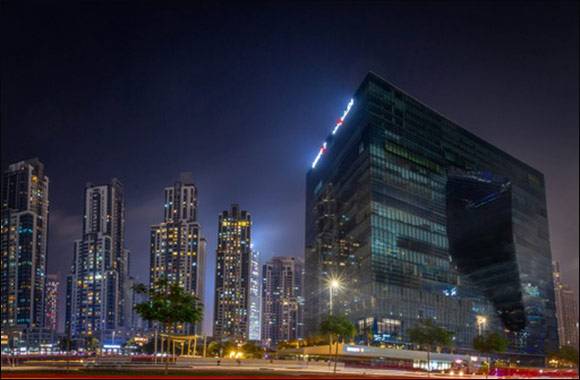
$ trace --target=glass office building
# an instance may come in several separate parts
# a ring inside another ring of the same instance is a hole
[[[428,318],[455,332],[455,347],[468,349],[478,333],[497,331],[510,338],[514,352],[542,355],[558,343],[544,181],[542,173],[477,137],[374,74],[369,72],[320,150],[307,176],[306,233],[306,306],[305,319],[307,335],[316,333],[321,319],[328,314],[332,298],[333,311],[346,313],[357,326],[362,337],[372,332],[377,341],[401,344],[407,342],[406,331],[419,320]],[[335,280],[339,287],[330,286]]]

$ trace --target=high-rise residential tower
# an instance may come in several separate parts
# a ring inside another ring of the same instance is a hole
[[[376,340],[401,344],[409,341],[405,331],[422,319],[431,319],[455,333],[455,347],[468,349],[478,332],[497,331],[512,339],[511,352],[541,355],[558,343],[544,179],[542,173],[477,137],[373,73],[368,73],[320,150],[307,175],[306,234],[306,327],[309,334],[315,333],[322,318],[329,313],[330,291],[334,296],[334,312],[346,313],[358,326],[360,335],[371,330]]]
[[[125,310],[125,281],[127,277],[128,251],[124,247],[124,187],[118,179],[112,179],[110,184],[102,185],[87,184],[85,190],[82,238],[74,242],[73,262],[70,275],[67,281],[67,309],[66,322],[73,336],[89,334],[100,338],[101,342],[110,341],[110,337],[122,329],[124,325],[123,311]]]
[[[241,209],[235,203],[230,209],[219,214],[218,237],[218,244],[216,254],[216,280],[214,318],[214,338],[227,339],[233,342],[245,342],[249,340],[250,330],[251,288],[252,255],[251,238],[251,228],[252,222],[250,213]]]
[[[275,346],[278,342],[299,340],[303,338],[303,317],[304,301],[302,293],[304,282],[304,265],[300,259],[293,257],[274,257],[263,266],[262,305],[262,341],[271,346]]]
[[[162,278],[168,279],[171,284],[179,284],[187,293],[197,296],[203,304],[205,275],[206,241],[201,235],[201,227],[197,220],[198,191],[194,184],[190,173],[182,173],[179,181],[172,186],[165,189],[164,221],[151,227],[151,243],[150,257],[151,261],[150,280],[152,284]],[[185,327],[182,332],[189,334],[201,334],[201,324],[194,326]]]
[[[58,327],[58,300],[59,282],[60,284],[59,278],[57,274],[48,274],[46,278],[45,289],[45,322],[44,327],[51,330],[56,330]]]
[[[48,201],[49,183],[48,177],[44,173],[44,166],[37,158],[11,164],[4,174],[2,185],[1,228],[1,307],[2,329],[7,330],[14,328],[35,328],[42,327],[44,323],[44,306],[46,271],[49,199]]]
[[[568,346],[578,349],[579,345],[579,323],[577,298],[569,286],[562,282],[559,262],[554,262],[554,282],[556,301],[556,306],[558,323],[559,341],[560,347]]]

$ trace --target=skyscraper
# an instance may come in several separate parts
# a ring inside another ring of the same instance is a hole
[[[250,276],[250,310],[249,321],[250,325],[249,330],[249,340],[254,341],[259,341],[261,338],[261,295],[260,291],[261,287],[261,281],[259,261],[259,252],[252,249],[251,271]]]
[[[48,274],[46,278],[45,291],[45,322],[44,327],[51,330],[56,330],[58,327],[58,302],[59,280],[58,275],[54,274]]]
[[[124,289],[127,272],[128,252],[124,247],[124,191],[122,183],[117,179],[112,179],[110,184],[102,185],[95,185],[88,183],[85,189],[84,211],[82,237],[74,242],[73,262],[70,275],[67,281],[67,322],[73,336],[89,334],[100,338],[102,342],[110,340],[108,337],[121,330],[124,325],[123,313],[125,306]]]
[[[542,173],[477,137],[373,73],[368,73],[320,150],[307,175],[306,236],[306,326],[309,333],[315,333],[322,318],[329,313],[330,291],[334,293],[334,311],[345,313],[358,325],[360,335],[370,330],[378,341],[407,343],[406,331],[420,319],[432,319],[455,333],[455,346],[469,348],[473,339],[479,332],[498,331],[512,340],[511,351],[541,355],[557,344],[557,335],[544,179]],[[330,285],[334,280],[338,286],[334,290]]]
[[[303,316],[304,302],[302,294],[304,279],[304,266],[301,260],[294,257],[274,257],[263,266],[262,317],[262,341],[273,347],[279,342],[303,339]]]
[[[44,321],[44,306],[46,271],[48,219],[49,199],[48,201],[49,179],[44,173],[44,165],[37,159],[31,159],[10,165],[4,175],[2,183],[1,234],[1,291],[2,329],[43,327]]]
[[[251,229],[252,222],[250,213],[241,209],[235,203],[230,209],[219,214],[218,237],[218,244],[216,254],[216,285],[214,316],[214,338],[227,339],[234,342],[245,342],[249,340],[250,328],[251,276],[252,264]]]
[[[152,284],[162,278],[168,279],[170,283],[179,285],[188,293],[199,297],[203,304],[205,276],[206,241],[201,236],[201,227],[197,220],[198,191],[189,173],[182,173],[179,181],[172,187],[165,188],[164,222],[151,227],[151,245],[150,256],[151,260],[150,279]],[[185,327],[183,332],[189,334],[201,334],[201,329],[201,325]]]
[[[577,297],[567,284],[562,283],[559,262],[554,261],[554,282],[556,301],[556,306],[558,323],[559,341],[560,347],[569,346],[578,349],[579,345],[579,326]]]

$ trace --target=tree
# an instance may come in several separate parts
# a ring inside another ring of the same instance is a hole
[[[69,345],[68,338],[64,338],[60,339],[58,346],[60,351],[63,352],[70,353],[67,351],[74,351],[78,350],[78,346],[77,341],[76,339],[71,339]]]
[[[148,295],[149,301],[138,304],[134,307],[135,311],[140,315],[143,320],[160,323],[166,332],[174,331],[176,325],[191,324],[195,324],[202,321],[203,317],[203,306],[198,297],[186,292],[183,288],[176,284],[171,284],[167,278],[162,278],[155,282],[149,289],[141,284],[135,285],[133,289],[137,294]],[[169,354],[166,358],[165,373],[168,374]]]
[[[303,347],[304,346],[309,347],[314,346],[325,345],[329,343],[329,341],[328,336],[320,335],[312,335],[308,337],[302,342]]]
[[[261,359],[263,358],[264,351],[258,347],[254,344],[250,343],[248,343],[242,346],[242,350],[244,353],[246,358]]]
[[[370,343],[374,341],[374,336],[373,329],[371,326],[367,326],[364,330],[367,346],[369,346],[372,344]]]
[[[579,363],[579,352],[575,348],[568,346],[562,346],[559,350],[552,352],[548,355],[549,360],[555,360],[563,362],[567,365],[571,366],[578,367]]]
[[[85,339],[84,342],[84,347],[87,352],[95,353],[100,347],[100,343],[98,339],[93,336],[88,335]]]
[[[336,375],[338,356],[338,351],[339,339],[343,339],[343,343],[347,339],[351,339],[356,333],[356,329],[353,323],[344,315],[339,315],[337,316],[330,316],[321,322],[320,331],[324,334],[329,335],[335,339],[336,343],[334,371]]]
[[[431,368],[430,359],[430,353],[434,347],[452,347],[454,333],[436,325],[431,319],[420,320],[416,326],[407,330],[407,334],[410,341],[411,342],[427,349],[427,354],[428,368],[427,366],[428,378],[430,375]]]
[[[233,343],[228,341],[213,341],[208,345],[208,349],[207,350],[209,354],[213,356],[217,356],[221,358],[228,354],[230,352],[235,350],[237,346]]]
[[[494,332],[490,332],[485,335],[480,335],[476,336],[473,340],[473,345],[474,349],[478,351],[480,355],[486,354],[488,357],[488,368],[486,372],[486,378],[488,377],[491,370],[491,361],[490,356],[494,353],[500,353],[506,351],[510,343],[510,341],[504,338],[499,334]]]
[[[277,343],[276,348],[278,350],[295,349],[300,348],[301,344],[301,340],[292,340],[290,341],[282,341]]]

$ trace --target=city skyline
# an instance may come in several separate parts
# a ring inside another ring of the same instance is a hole
[[[303,256],[303,216],[304,174],[314,158],[314,153],[343,110],[356,86],[369,69],[379,72],[480,136],[541,170],[546,176],[553,257],[565,264],[564,280],[578,293],[578,217],[567,212],[578,207],[577,154],[577,116],[570,113],[578,99],[577,92],[556,75],[552,83],[543,76],[536,78],[532,69],[518,74],[506,85],[494,82],[494,73],[486,74],[475,64],[476,52],[464,58],[476,68],[461,74],[474,82],[476,76],[488,84],[469,88],[443,70],[445,80],[432,79],[428,74],[411,73],[385,57],[342,58],[345,68],[336,68],[325,74],[321,63],[310,71],[302,67],[288,79],[252,89],[253,82],[237,84],[228,100],[229,112],[218,116],[211,100],[203,102],[200,94],[191,95],[184,104],[175,98],[159,107],[180,116],[169,120],[168,137],[175,139],[190,130],[206,138],[187,154],[188,160],[174,153],[152,154],[151,159],[142,155],[159,149],[149,134],[133,137],[144,120],[131,114],[136,108],[123,112],[104,95],[110,90],[121,97],[125,85],[134,90],[144,73],[137,72],[130,83],[119,83],[107,69],[99,74],[113,79],[102,87],[92,82],[72,83],[63,80],[63,92],[52,94],[42,85],[28,103],[19,96],[2,101],[2,169],[11,163],[37,156],[46,166],[47,175],[51,178],[51,223],[48,255],[48,272],[66,276],[72,253],[72,241],[80,235],[82,208],[81,188],[86,181],[102,182],[113,176],[119,177],[126,185],[127,230],[126,245],[133,253],[133,275],[138,275],[141,282],[147,282],[149,225],[160,221],[161,189],[181,171],[192,171],[200,193],[200,222],[208,242],[208,266],[206,294],[213,293],[211,265],[215,260],[217,212],[231,203],[243,204],[255,217],[253,239],[265,262],[273,255]],[[90,128],[115,136],[109,126],[116,115],[136,126],[120,131],[109,159],[91,161],[75,148],[58,149],[76,144],[80,137],[76,125],[96,138],[95,148],[87,148],[91,157],[104,142]],[[562,92],[563,106],[539,96],[527,95],[510,110],[503,107],[500,100],[489,100],[499,89],[516,88],[501,99],[508,100],[531,90],[528,84],[533,80],[546,92]],[[250,111],[246,91],[258,99],[283,87],[285,94],[275,97],[278,105],[265,117],[256,117]],[[177,59],[169,62],[161,73],[162,83],[148,83],[148,89],[176,88],[182,94],[189,90],[179,87],[176,78],[183,68]],[[555,53],[567,57],[571,68],[577,65],[577,53],[570,55],[569,48],[578,40],[566,40],[554,45]],[[77,88],[95,88],[99,90],[92,98],[83,98],[80,104],[71,101],[71,93]],[[228,79],[253,73],[263,80],[273,80],[272,71],[256,72],[244,65]],[[147,70],[160,67],[157,54],[165,54],[154,43]],[[156,104],[156,97],[135,100],[129,91],[123,104]],[[102,105],[105,115],[88,122],[78,113],[86,108],[93,117]],[[31,130],[23,143],[13,137],[26,123]],[[542,73],[554,72],[554,64],[548,60],[534,67]],[[22,20],[7,20],[7,28],[15,32],[28,23]],[[2,84],[3,95],[15,94],[14,85],[8,77]],[[521,43],[525,54],[530,47],[515,33],[508,33],[508,41]],[[538,10],[532,5],[526,11],[536,18],[523,25],[527,29],[538,22]],[[228,171],[239,160],[244,168],[232,177],[218,173]],[[549,121],[560,127],[547,137],[541,130]],[[122,153],[123,144],[131,145],[138,138],[146,139],[127,153]],[[79,63],[86,59],[75,46],[67,46]],[[18,55],[3,59],[9,68],[24,57]],[[320,62],[333,58],[339,48],[319,55]],[[238,138],[256,141],[243,150],[238,147]],[[194,88],[199,72],[187,73],[188,83]],[[236,153],[229,158],[221,158],[224,144]],[[411,60],[410,47],[392,46],[401,50],[406,60]],[[175,44],[176,52],[191,60],[183,45]],[[225,126],[241,122],[240,131],[224,130]],[[542,47],[552,44],[555,33],[544,37]],[[84,37],[91,40],[94,26],[90,21]],[[155,122],[144,124],[163,126],[161,114],[156,114]],[[306,80],[298,86],[290,84],[303,74]],[[334,21],[348,12],[333,10]],[[493,112],[487,116],[479,115],[484,105]],[[323,35],[312,42],[318,47],[326,40]],[[211,71],[222,90],[228,87]],[[314,8],[318,15],[324,14],[323,4]],[[13,110],[23,110],[24,120],[20,120]],[[565,13],[555,12],[555,17],[566,21]],[[549,118],[539,111],[541,105],[548,109]],[[348,34],[343,34],[348,46],[354,47]],[[115,46],[101,49],[105,52],[118,52]],[[201,127],[209,121],[215,122],[215,128]],[[49,63],[61,62],[57,55],[49,59]],[[439,43],[446,34],[431,37]],[[206,297],[206,305],[212,305],[212,294]],[[498,52],[490,45],[484,45],[488,52]],[[29,43],[32,36],[25,34],[21,38]],[[405,14],[405,7],[395,7],[400,14]],[[279,52],[275,62],[287,57]],[[440,64],[445,61],[436,56],[433,62]],[[187,30],[181,25],[171,33]],[[121,70],[131,70],[136,63],[132,63]],[[122,41],[131,41],[136,36],[127,36]],[[59,78],[66,79],[67,75],[60,71]],[[203,89],[211,89],[211,84],[203,84]],[[251,57],[242,53],[245,63]],[[248,16],[260,19],[260,13]],[[108,20],[115,25],[116,16]],[[216,119],[201,116],[208,113]],[[142,17],[150,14],[140,10]],[[267,180],[271,176],[280,182]],[[499,25],[510,31],[505,23]],[[247,138],[241,131],[249,131]]]

